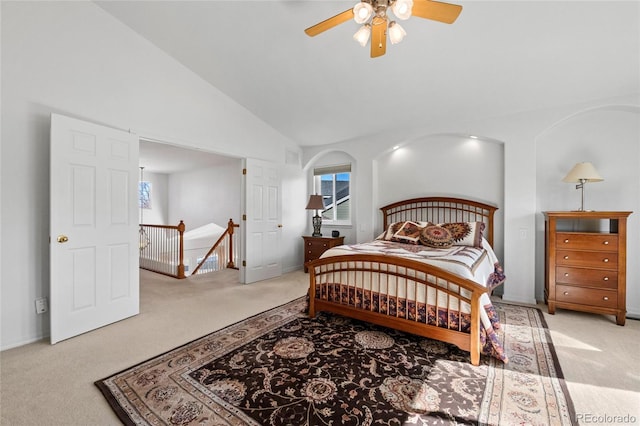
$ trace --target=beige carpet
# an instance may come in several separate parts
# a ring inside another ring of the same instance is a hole
[[[141,275],[141,314],[137,316],[52,346],[44,341],[5,351],[0,354],[0,425],[118,425],[119,421],[93,382],[242,319],[301,296],[306,293],[308,276],[300,271],[287,274],[278,279],[247,285],[237,284],[237,271],[227,271],[178,281],[142,270]],[[594,424],[585,416],[635,416],[637,424],[640,417],[640,321],[628,320],[624,327],[616,326],[611,317],[558,310],[555,316],[545,315],[577,414],[583,416],[582,424]]]

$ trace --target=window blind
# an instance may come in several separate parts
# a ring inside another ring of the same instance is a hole
[[[351,164],[346,164],[342,165],[326,166],[322,167],[314,168],[314,176],[318,176],[322,175],[342,173],[351,172]]]

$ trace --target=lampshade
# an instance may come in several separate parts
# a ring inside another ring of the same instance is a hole
[[[320,195],[311,195],[309,199],[308,203],[305,209],[310,210],[323,210],[324,208],[323,197]]]
[[[366,2],[361,2],[355,5],[353,9],[354,17],[354,21],[359,24],[363,24],[369,20],[373,13],[373,9],[372,5]]]
[[[399,19],[404,20],[408,19],[412,15],[413,1],[411,0],[396,0],[392,6],[392,10],[395,16]]]
[[[575,165],[565,177],[562,182],[569,182],[567,183],[576,182],[599,182],[604,180],[599,174],[596,170],[592,163],[588,162],[580,162]]]
[[[369,37],[371,37],[371,24],[365,24],[353,35],[353,39],[359,43],[360,43],[360,46],[365,46],[369,40]]]
[[[394,21],[391,21],[388,28],[389,39],[392,44],[396,44],[402,41],[406,34],[406,32],[399,24]]]

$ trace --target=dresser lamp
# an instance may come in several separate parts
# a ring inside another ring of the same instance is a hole
[[[591,162],[581,162],[576,164],[564,178],[562,182],[573,183],[578,183],[575,188],[581,190],[581,205],[579,211],[585,211],[584,206],[584,185],[588,182],[600,182],[604,180],[599,174]]]
[[[312,237],[320,237],[322,236],[321,232],[322,218],[318,213],[318,210],[324,210],[324,206],[323,197],[320,195],[311,195],[309,199],[308,203],[306,207],[307,210],[315,210],[315,214],[312,219],[313,231]]]

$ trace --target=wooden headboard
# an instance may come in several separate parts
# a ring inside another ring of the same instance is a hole
[[[494,213],[499,208],[487,204],[465,199],[446,197],[424,197],[400,201],[380,208],[383,215],[383,227],[385,231],[390,224],[401,221],[419,221],[436,223],[453,222],[485,222],[485,237],[493,248],[494,226]]]

